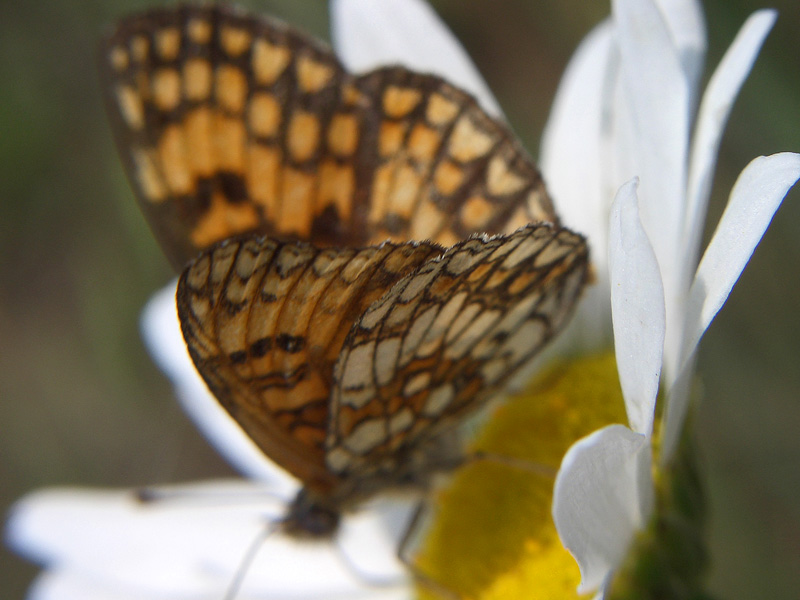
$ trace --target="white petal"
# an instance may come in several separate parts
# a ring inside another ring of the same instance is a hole
[[[689,407],[690,395],[694,381],[694,372],[697,355],[696,351],[684,362],[680,370],[670,383],[666,395],[666,405],[659,458],[659,462],[664,465],[669,464],[670,460],[680,441],[685,417]]]
[[[777,15],[774,10],[763,10],[755,13],[748,19],[729,48],[709,81],[700,106],[691,152],[686,214],[684,228],[683,266],[690,271],[683,274],[682,279],[688,285],[697,260],[720,142],[731,109],[740,89],[751,69],[764,40],[772,27]]]
[[[383,497],[346,516],[342,523],[338,535],[338,542],[344,554],[357,572],[361,574],[366,581],[406,581],[407,573],[397,554],[400,542],[405,534],[419,502],[419,498],[392,498]]]
[[[110,584],[99,581],[95,578],[72,570],[45,571],[37,578],[26,596],[27,600],[221,600],[222,595],[205,592],[189,594],[183,592],[171,593],[158,590],[146,591],[139,588],[132,588],[115,583]],[[410,600],[413,596],[408,588],[391,588],[383,589],[370,588],[366,584],[357,590],[350,590],[340,593],[299,592],[288,595],[279,591],[263,590],[239,591],[234,600]]]
[[[204,435],[233,466],[249,477],[276,483],[280,480],[288,489],[296,487],[292,479],[268,459],[264,455],[223,408],[210,392],[195,368],[184,341],[177,315],[175,298],[176,282],[173,282],[153,296],[144,309],[141,319],[141,331],[146,344],[156,363],[167,375],[175,387],[176,394],[184,409]]]
[[[743,170],[735,184],[724,212],[700,263],[689,294],[686,311],[685,341],[682,355],[684,359],[693,352],[702,335],[724,303],[788,191],[800,177],[800,154],[790,153],[780,153],[769,156],[756,158]]]
[[[190,358],[180,329],[175,298],[176,294],[177,280],[174,280],[151,298],[143,311],[141,319],[141,333],[151,355],[159,367],[172,379],[187,379],[194,378],[202,382]]]
[[[540,155],[540,164],[546,184],[564,224],[586,235],[589,240],[596,277],[595,285],[588,287],[569,328],[569,338],[579,336],[578,346],[585,349],[607,346],[611,338],[610,323],[607,317],[610,312],[608,285],[607,246],[607,227],[609,204],[617,187],[608,185],[607,145],[608,123],[612,69],[609,65],[611,59],[611,22],[607,21],[597,27],[584,39],[572,58],[562,78],[543,134]]]
[[[276,503],[266,492],[246,503],[220,505],[217,494],[232,493],[235,498],[241,490],[238,486],[220,486],[182,488],[175,498],[142,502],[130,491],[47,490],[25,497],[14,507],[8,524],[7,539],[17,550],[34,560],[45,564],[66,565],[81,572],[94,574],[99,581],[110,580],[147,589],[168,591],[200,591],[215,584],[223,590],[225,573],[235,573],[236,561],[254,535],[266,522],[264,508]],[[204,500],[205,493],[211,494],[212,501]],[[273,506],[273,518],[278,512],[278,507]]]
[[[146,592],[141,589],[131,588],[113,583],[99,581],[96,577],[70,569],[55,569],[45,571],[36,578],[26,595],[26,600],[168,600],[176,596],[158,591]]]
[[[577,560],[583,578],[577,592],[584,593],[597,589],[609,572],[619,564],[636,530],[640,528],[649,516],[652,506],[651,452],[647,438],[620,425],[610,425],[575,443],[565,455],[556,479],[553,503],[553,517],[562,542]]]
[[[173,488],[174,496],[143,502],[129,492],[93,492],[82,490],[50,490],[29,496],[15,506],[9,522],[7,536],[10,544],[33,559],[82,574],[103,585],[118,589],[140,590],[142,596],[158,592],[176,597],[221,598],[239,571],[245,554],[282,508],[265,489],[246,484],[218,482],[212,485]],[[327,598],[359,596],[364,593],[365,582],[356,578],[345,565],[337,548],[331,543],[295,542],[277,533],[262,542],[253,561],[246,570],[241,597],[292,597]],[[394,547],[374,548],[369,551],[394,552]],[[393,594],[405,591],[401,584],[392,590]]]
[[[464,48],[425,0],[335,0],[330,4],[333,42],[340,59],[353,72],[367,71],[381,66],[401,64],[415,71],[437,74],[474,95],[486,111],[495,116],[502,117],[502,110]]]
[[[766,157],[755,158],[741,173],[733,189],[727,206],[699,266],[686,301],[681,348],[677,363],[679,367],[676,372],[670,372],[665,385],[669,393],[664,427],[662,459],[669,459],[679,439],[688,405],[693,362],[700,339],[711,322],[723,305],[787,192],[800,177],[800,155],[792,153],[781,153]]]
[[[648,436],[652,433],[655,406],[661,368],[665,330],[664,294],[658,265],[655,255],[639,219],[635,179],[620,188],[612,208],[609,231],[609,256],[612,315],[616,358],[629,421],[633,430]]]
[[[660,265],[665,288],[669,293],[676,261],[685,192],[690,113],[688,84],[671,36],[661,13],[651,0],[613,0],[613,14],[621,55],[622,92],[630,104],[630,114],[635,142],[634,151],[638,169],[625,177],[639,176],[641,181],[639,193],[642,223],[649,236]],[[670,299],[668,295],[667,308],[670,315]]]
[[[706,48],[706,28],[701,3],[697,0],[656,0],[668,27],[674,44],[677,49],[683,69],[692,90],[697,89],[703,70]]]
[[[590,32],[584,39],[574,54],[561,79],[548,120],[543,131],[540,153],[540,166],[549,191],[553,197],[564,224],[586,234],[594,242],[606,239],[607,206],[614,189],[603,190],[604,176],[603,161],[604,132],[607,125],[604,121],[609,108],[608,87],[608,66],[611,44],[611,22],[605,21]]]

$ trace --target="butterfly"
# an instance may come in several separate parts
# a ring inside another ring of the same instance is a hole
[[[508,382],[565,325],[589,277],[586,239],[560,225],[537,168],[504,124],[484,112],[472,96],[438,77],[391,65],[358,75],[349,74],[327,46],[277,21],[224,5],[159,8],[123,19],[102,43],[102,69],[106,99],[120,153],[140,206],[168,258],[182,272],[177,291],[178,313],[189,353],[212,393],[263,452],[304,484],[282,522],[285,531],[299,536],[324,537],[335,532],[341,513],[387,488],[428,486],[432,474],[455,467],[463,458],[456,431],[465,417],[504,391]]]

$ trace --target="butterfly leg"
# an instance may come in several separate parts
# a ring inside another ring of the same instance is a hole
[[[467,454],[464,458],[465,464],[484,462],[488,462],[505,466],[535,475],[549,477],[554,479],[557,473],[557,469],[534,461],[506,455],[493,453],[482,451],[476,451]]]
[[[425,531],[428,518],[426,514],[430,504],[424,500],[418,502],[397,549],[397,556],[401,563],[406,567],[413,578],[415,585],[431,595],[444,600],[463,600],[463,596],[422,572],[415,563],[412,554],[413,549],[417,544],[419,536]]]

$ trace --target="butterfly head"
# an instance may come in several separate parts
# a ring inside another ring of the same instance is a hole
[[[332,537],[337,531],[341,516],[340,510],[322,498],[318,497],[306,488],[302,488],[291,503],[286,514],[280,522],[280,529],[288,535],[298,538],[318,539]]]

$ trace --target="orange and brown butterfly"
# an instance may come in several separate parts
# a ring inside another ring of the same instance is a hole
[[[103,72],[107,100],[121,154],[142,209],[169,259],[182,271],[177,294],[178,313],[189,352],[212,393],[265,454],[304,483],[283,524],[287,532],[317,536],[332,534],[342,511],[389,487],[426,485],[432,473],[458,465],[462,452],[454,437],[463,417],[502,393],[507,382],[563,327],[587,280],[588,254],[585,238],[560,226],[538,171],[504,124],[486,114],[470,95],[437,77],[391,66],[356,76],[347,72],[328,47],[279,22],[221,5],[160,8],[124,19],[103,42]]]

